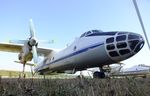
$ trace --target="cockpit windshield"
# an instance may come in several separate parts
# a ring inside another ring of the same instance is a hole
[[[85,37],[89,35],[95,33],[99,33],[104,31],[98,30],[92,30],[87,32],[86,32],[81,35],[80,38],[83,37]]]
[[[102,36],[111,35],[111,36],[116,34],[117,32],[114,31],[110,32],[104,32],[100,30],[92,30],[87,32],[86,32],[81,35],[80,38],[85,37],[98,36]]]

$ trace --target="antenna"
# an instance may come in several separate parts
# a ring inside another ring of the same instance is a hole
[[[148,43],[149,51],[150,49],[150,43],[149,43],[147,35],[145,29],[142,19],[140,14],[136,0],[132,0],[137,14],[138,18],[142,28],[144,34],[146,39],[147,45]]]

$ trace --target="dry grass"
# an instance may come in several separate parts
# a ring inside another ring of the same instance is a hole
[[[150,92],[150,79],[131,79],[127,78],[125,79],[33,79],[35,80],[29,79],[1,79],[0,82],[0,96],[149,96]]]

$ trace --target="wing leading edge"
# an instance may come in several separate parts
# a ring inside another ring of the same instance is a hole
[[[16,53],[20,53],[22,50],[23,45],[21,44],[5,43],[0,42],[0,51],[9,52]],[[50,54],[53,50],[54,49],[41,48],[37,48],[38,55],[42,55],[46,56]]]

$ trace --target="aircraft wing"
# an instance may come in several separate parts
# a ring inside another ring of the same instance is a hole
[[[21,52],[23,45],[19,44],[15,44],[7,43],[0,43],[0,51],[8,52],[17,53]]]
[[[41,55],[47,56],[53,51],[55,51],[53,49],[41,48],[37,48],[37,51],[38,55],[39,55],[43,56]]]
[[[0,51],[9,52],[16,53],[20,53],[22,50],[23,45],[21,44],[5,43],[1,43],[0,41]],[[37,48],[38,55],[42,55],[46,56],[50,54],[50,52],[54,51],[53,50],[53,49],[39,48]]]

